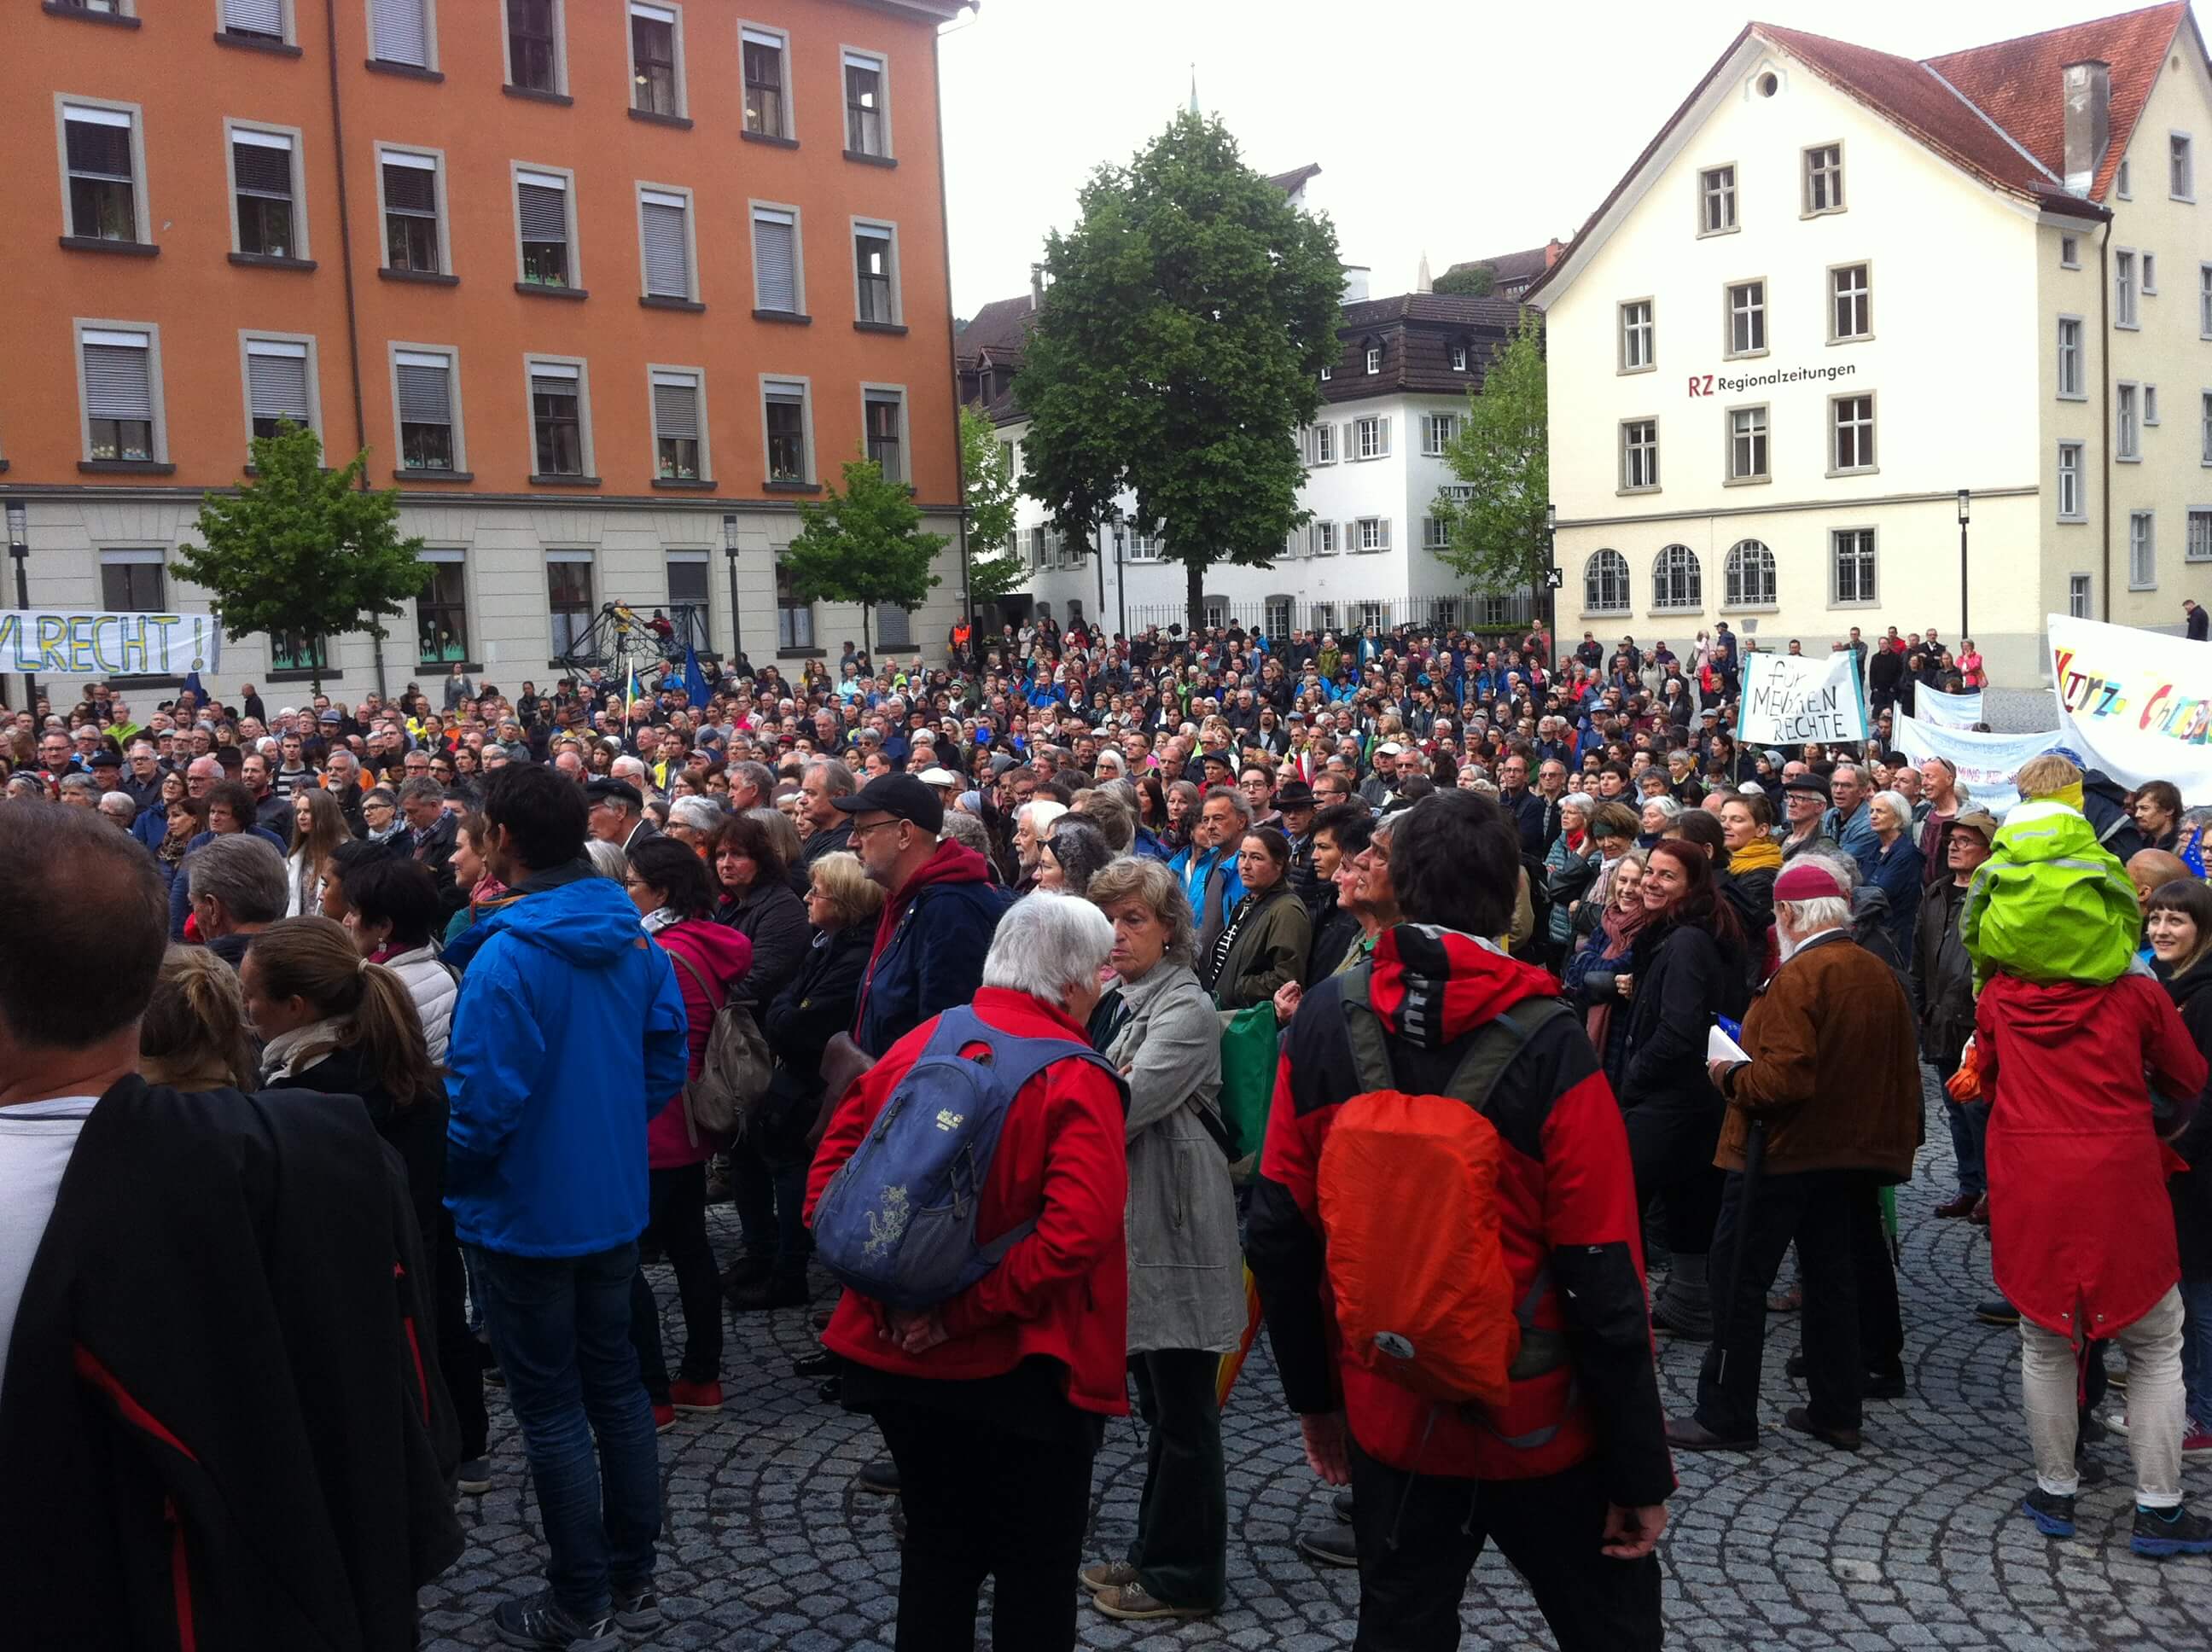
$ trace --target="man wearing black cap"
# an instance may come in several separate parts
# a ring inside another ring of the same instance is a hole
[[[643,816],[643,797],[638,787],[628,780],[603,777],[592,780],[585,787],[589,809],[588,825],[592,836],[628,850],[635,843],[657,835],[657,828]]]
[[[1312,828],[1318,801],[1310,786],[1303,780],[1294,779],[1283,784],[1273,796],[1279,817],[1277,823],[1290,842],[1291,855],[1288,873],[1291,887],[1311,914],[1318,898],[1317,882],[1314,871]]]
[[[1806,771],[1784,781],[1784,805],[1788,827],[1781,846],[1785,862],[1809,850],[1834,851],[1835,844],[1822,833],[1822,823],[1831,796],[1827,783],[1818,775]]]
[[[866,1053],[878,1058],[908,1030],[949,1008],[969,1002],[981,985],[983,962],[1007,897],[992,881],[984,857],[954,841],[939,841],[945,808],[938,793],[914,775],[893,774],[878,777],[855,793],[835,799],[835,807],[851,819],[850,847],[887,897],[860,997],[854,1037]]]

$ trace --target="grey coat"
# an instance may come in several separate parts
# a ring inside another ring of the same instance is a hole
[[[1165,1350],[1231,1352],[1241,1339],[1246,1316],[1234,1194],[1225,1159],[1195,1110],[1215,1108],[1220,1078],[1220,1018],[1189,967],[1164,961],[1139,979],[1116,988],[1128,1013],[1102,1054],[1124,1075],[1131,1089],[1126,1129],[1129,1188],[1126,1219],[1129,1272],[1128,1352]]]

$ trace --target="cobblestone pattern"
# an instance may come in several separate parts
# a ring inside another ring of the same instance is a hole
[[[1779,1429],[1781,1412],[1802,1394],[1782,1373],[1799,1339],[1795,1315],[1771,1319],[1762,1451],[1753,1456],[1682,1457],[1663,1554],[1668,1645],[1704,1649],[1959,1649],[1960,1652],[2177,1652],[2212,1644],[2212,1560],[2142,1560],[2127,1549],[2130,1473],[2119,1442],[2099,1447],[2112,1484],[2081,1497],[2081,1536],[2061,1543],[2043,1539],[2015,1512],[2032,1477],[2019,1412],[2016,1333],[1977,1324],[1970,1310],[1991,1293],[1986,1230],[1929,1214],[1951,1192],[1949,1139],[1931,1095],[1928,1139],[1914,1182],[1899,1191],[1909,1396],[1868,1406],[1865,1451],[1846,1457]],[[660,1442],[665,1517],[659,1576],[669,1624],[647,1645],[755,1652],[889,1652],[898,1564],[885,1502],[854,1489],[855,1471],[881,1449],[871,1424],[817,1400],[813,1382],[792,1379],[789,1361],[815,1346],[805,1311],[743,1318],[725,1355],[726,1412],[718,1420],[685,1416]],[[1119,1625],[1085,1611],[1083,1645],[1139,1652],[1200,1647],[1327,1652],[1352,1642],[1357,1575],[1310,1564],[1291,1546],[1297,1529],[1328,1520],[1326,1493],[1306,1467],[1262,1341],[1224,1416],[1231,1534],[1228,1607],[1214,1620],[1167,1627]],[[427,1644],[435,1652],[495,1644],[487,1615],[498,1600],[540,1588],[543,1552],[519,1442],[496,1388],[492,1389],[495,1490],[462,1502],[471,1540],[461,1563],[423,1594]],[[1469,1646],[1544,1649],[1553,1643],[1518,1581],[1492,1552],[1478,1566],[1462,1609]],[[1093,1553],[1119,1553],[1133,1527],[1144,1462],[1137,1426],[1116,1421],[1097,1460]],[[1662,1383],[1669,1408],[1686,1411],[1693,1397],[1698,1348],[1661,1343]],[[2212,1469],[2193,1465],[2185,1477],[2193,1504],[2212,1505]],[[665,1269],[654,1269],[672,1348],[682,1328]],[[714,1213],[720,1245],[733,1245],[726,1208]]]

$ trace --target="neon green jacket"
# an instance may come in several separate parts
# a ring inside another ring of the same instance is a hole
[[[1961,938],[1975,966],[1977,988],[1998,972],[2036,982],[2109,983],[2126,970],[2137,946],[2141,920],[2136,893],[2120,861],[2097,841],[2094,829],[2082,813],[2047,798],[2015,806],[1996,834],[1991,858],[1974,874],[1960,920]]]

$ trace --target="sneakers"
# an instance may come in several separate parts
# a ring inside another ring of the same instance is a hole
[[[677,1413],[671,1404],[657,1403],[651,1406],[656,1433],[665,1433],[674,1427]]]
[[[1310,1560],[1323,1565],[1347,1568],[1357,1567],[1358,1561],[1353,1531],[1349,1523],[1340,1523],[1299,1534],[1295,1541],[1297,1551]]]
[[[2018,1309],[2002,1297],[1980,1303],[1973,1310],[1973,1318],[1983,1324],[2002,1327],[2018,1327],[2020,1317]]]
[[[2070,1538],[2075,1534],[2075,1497],[2048,1493],[2038,1485],[2030,1490],[2021,1505],[2043,1535],[2052,1538]]]
[[[501,1643],[539,1652],[619,1652],[624,1643],[611,1609],[587,1620],[575,1616],[557,1603],[549,1590],[530,1599],[503,1601],[493,1613],[494,1627]]]
[[[678,1379],[670,1384],[670,1405],[672,1412],[690,1413],[718,1413],[723,1407],[723,1392],[720,1381],[697,1382]]]
[[[661,1627],[664,1619],[654,1587],[649,1580],[642,1585],[613,1587],[611,1609],[617,1623],[623,1630],[634,1632],[647,1631]]]
[[[488,1459],[478,1457],[463,1461],[457,1468],[456,1490],[464,1495],[480,1495],[489,1491],[492,1482]]]
[[[879,1496],[898,1497],[902,1491],[899,1472],[895,1462],[890,1460],[877,1460],[866,1464],[856,1477],[856,1484],[860,1490]]]
[[[1214,1615],[1217,1607],[1177,1606],[1153,1597],[1140,1584],[1133,1581],[1100,1589],[1092,1598],[1092,1605],[1109,1618],[1128,1621],[1206,1619]]]
[[[1138,1576],[1137,1568],[1125,1561],[1107,1560],[1092,1563],[1079,1571],[1079,1582],[1082,1587],[1094,1594],[1110,1588],[1135,1584]]]
[[[2136,1509],[2130,1546],[2135,1552],[2155,1558],[2183,1554],[2212,1554],[2212,1519],[2194,1514],[2181,1505],[2165,1509],[2149,1509],[2139,1504]]]

